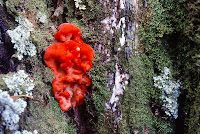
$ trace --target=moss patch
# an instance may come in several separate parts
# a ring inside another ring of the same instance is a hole
[[[47,9],[46,3],[42,0],[7,0],[6,2],[6,6],[9,13],[15,16],[21,15],[24,14],[24,10],[26,15],[27,12],[29,14],[34,12],[35,14],[38,11],[45,12]]]
[[[120,105],[122,112],[122,119],[120,123],[121,130],[125,131],[125,133],[134,133],[134,131],[144,132],[147,131],[151,133],[172,133],[172,127],[170,123],[163,119],[161,119],[160,115],[157,117],[153,114],[150,108],[151,98],[153,97],[157,98],[160,96],[156,96],[155,88],[153,86],[153,78],[154,72],[153,65],[152,67],[149,61],[148,63],[148,58],[144,55],[142,53],[141,57],[137,56],[132,56],[129,60],[129,67],[127,71],[129,72],[130,78],[130,82],[128,86],[126,87],[125,91],[124,96],[121,97],[121,105]]]
[[[71,119],[64,114],[60,109],[57,101],[52,97],[51,97],[49,98],[48,99],[48,103],[45,107],[41,107],[41,103],[40,100],[38,100],[34,99],[34,102],[30,102],[27,110],[25,113],[29,114],[27,115],[29,116],[24,119],[26,120],[21,121],[21,124],[23,124],[22,128],[28,130],[34,130],[34,129],[38,130],[39,133],[48,134],[52,134],[56,133],[60,134],[67,133],[76,134],[76,126]],[[39,99],[43,99],[45,98],[41,98]]]

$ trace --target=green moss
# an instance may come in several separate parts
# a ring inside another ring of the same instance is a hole
[[[93,62],[93,66],[89,73],[90,76],[93,82],[93,93],[92,97],[94,106],[95,106],[95,110],[97,115],[97,120],[96,125],[97,133],[108,133],[108,131],[110,131],[113,125],[110,123],[108,118],[106,117],[111,116],[106,112],[106,108],[105,104],[107,100],[108,102],[111,96],[112,92],[107,89],[107,84],[109,80],[107,71],[110,70],[110,73],[112,73],[115,71],[114,68],[114,62],[110,62],[107,64],[103,64],[103,55],[100,56],[99,54],[95,53],[95,61]]]
[[[72,122],[70,118],[65,115],[64,114],[60,109],[57,101],[52,97],[48,98],[48,104],[44,106],[41,107],[41,101],[39,100],[35,100],[34,102],[30,102],[27,113],[29,114],[29,117],[26,117],[26,119],[24,123],[20,123],[26,126],[22,126],[23,129],[30,130],[34,130],[34,129],[38,130],[39,133],[48,134],[52,134],[56,133],[61,134],[65,133],[76,134],[76,125]],[[39,97],[43,97],[45,96],[41,96]]]
[[[198,6],[195,0],[194,1],[180,0],[179,1],[171,0],[166,1],[162,0],[149,0],[147,6],[147,8],[142,6],[140,9],[141,11],[138,18],[139,27],[140,45],[142,49],[148,57],[153,64],[154,70],[157,74],[165,66],[175,71],[172,72],[175,78],[180,80],[182,84],[182,92],[179,103],[180,107],[180,116],[183,118],[178,118],[178,121],[184,122],[184,124],[176,124],[180,126],[177,132],[184,130],[185,133],[194,133],[199,132],[199,119],[200,111],[198,107],[200,100],[199,83],[200,79],[200,75],[198,63],[198,59],[194,58],[199,54],[199,42],[198,25],[199,19],[197,10]]]
[[[65,4],[67,11],[67,17],[69,18],[74,17],[75,7],[75,5],[74,0],[65,0]],[[68,19],[67,21],[69,22]]]
[[[93,85],[94,91],[93,97],[94,103],[99,115],[105,112],[105,101],[108,100],[111,95],[111,92],[107,90],[107,88],[106,86],[109,79],[108,78],[108,74],[105,74],[109,66],[101,63],[103,62],[102,60],[96,52],[95,55],[95,61],[93,62],[93,66],[89,73],[90,76],[93,81]]]
[[[25,10],[30,13],[38,11],[38,10],[42,12],[46,12],[47,7],[46,2],[45,0],[24,0],[24,2]]]
[[[137,130],[138,131],[143,132],[147,130],[151,133],[172,133],[171,124],[163,120],[161,120],[157,117],[152,116],[152,111],[151,113],[150,105],[152,97],[156,98],[160,98],[156,94],[155,90],[153,86],[153,79],[154,71],[153,67],[148,60],[148,57],[142,54],[141,53],[141,57],[137,56],[132,56],[129,60],[127,71],[129,72],[130,78],[130,82],[128,86],[126,87],[125,91],[124,96],[121,97],[121,105],[120,105],[122,112],[122,119],[120,122],[122,128],[120,128],[126,130],[125,134],[126,133],[130,132],[132,133]]]
[[[18,7],[19,7],[20,1],[21,0],[10,0],[6,1],[6,3],[7,11],[11,14],[17,15],[19,11],[20,10],[15,8]]]
[[[184,94],[183,98],[180,102],[181,106],[182,105],[185,118],[183,119],[185,119],[184,126],[185,124],[185,129],[184,129],[186,133],[191,133],[198,132],[199,130],[199,126],[198,128],[199,121],[198,121],[200,113],[200,110],[198,109],[200,100],[200,86],[199,88],[200,74],[199,67],[195,65],[195,62],[194,62],[192,57],[200,52],[198,52],[198,44],[186,36],[184,36],[183,32],[182,34],[178,33],[181,35],[173,35],[172,35],[171,39],[170,37],[168,38],[169,46],[168,50],[173,60],[174,66],[176,70],[175,74],[177,78],[181,81],[182,85],[182,89],[181,89]],[[173,39],[173,36],[174,36],[175,39]],[[176,46],[173,45],[176,44]]]
[[[154,73],[157,73],[162,71],[164,67],[172,68],[172,60],[171,60],[169,55],[166,49],[162,46],[166,45],[163,43],[162,45],[153,47],[150,53],[149,59],[152,61],[153,61],[154,65],[154,70],[158,70],[159,71]]]
[[[9,13],[14,16],[22,15],[28,17],[33,21],[34,25],[34,31],[31,32],[30,41],[31,39],[37,48],[37,55],[32,57],[26,56],[21,60],[22,66],[19,67],[29,73],[32,78],[30,79],[34,79],[35,87],[33,93],[34,100],[28,100],[28,105],[26,111],[24,112],[20,121],[20,125],[21,129],[32,130],[36,129],[39,133],[48,134],[52,134],[56,133],[61,134],[65,133],[76,134],[76,126],[72,118],[66,115],[66,113],[62,112],[57,101],[53,98],[52,88],[51,84],[54,78],[53,74],[51,69],[45,67],[43,59],[43,52],[54,40],[53,34],[48,26],[44,24],[36,24],[36,16],[35,16],[38,11],[45,13],[48,11],[47,8],[46,1],[42,0],[25,0],[21,1],[17,0],[16,1],[8,0],[6,2],[6,6]],[[48,0],[48,4],[50,1]]]
[[[143,47],[145,47],[146,52],[147,51],[153,47],[153,46],[158,44],[158,39],[162,38],[165,34],[169,34],[173,32],[173,27],[171,27],[173,18],[169,15],[168,14],[170,11],[175,10],[170,8],[173,2],[171,1],[165,4],[159,1],[160,0],[149,0],[147,4],[147,8],[143,7],[143,4],[141,4],[138,16],[138,23],[139,25],[138,34],[140,37],[140,42]],[[166,6],[164,8],[163,4]],[[142,1],[139,2],[142,3]]]
[[[46,4],[45,1],[41,0],[7,0],[6,3],[6,7],[9,13],[15,16],[21,15],[23,14],[23,10],[27,11],[25,12],[28,13],[36,13],[37,11],[46,12],[47,10]]]
[[[97,24],[97,21],[99,25],[100,23],[100,21],[103,20],[103,16],[104,18],[107,13],[103,10],[101,9],[103,9],[103,5],[101,3],[100,4],[98,0],[86,0],[86,4],[87,6],[85,11],[81,11],[83,18],[81,20],[87,24],[88,22],[93,23],[94,23],[95,20]]]
[[[7,86],[3,79],[5,76],[2,74],[0,74],[0,86],[1,88],[0,89],[7,89]]]
[[[28,68],[24,69],[29,72],[34,80],[35,85],[34,89],[33,94],[34,99],[29,101],[27,109],[23,115],[24,116],[22,119],[20,124],[22,129],[31,130],[37,129],[39,133],[49,134],[53,134],[56,133],[61,134],[65,133],[76,134],[76,126],[73,120],[69,117],[63,112],[61,110],[58,103],[54,98],[53,96],[52,87],[50,83],[52,82],[54,77],[51,70],[43,65],[41,61],[35,57],[29,58],[29,56],[26,60],[22,61],[25,66],[30,68]]]
[[[96,0],[85,0],[81,1],[84,2],[81,4],[86,5],[86,9],[84,10],[80,10],[76,8],[75,9],[75,4],[73,0],[65,0],[65,4],[66,6],[67,12],[65,13],[67,18],[66,19],[69,23],[68,19],[69,21],[69,19],[74,17],[74,13],[77,19],[78,17],[78,20],[82,22],[87,25],[92,24],[98,27],[99,24],[100,26],[100,21],[104,19],[106,14],[108,13],[107,11],[103,10],[101,9],[103,9],[103,5]]]
[[[41,50],[48,47],[50,45],[52,45],[50,43],[54,42],[54,37],[52,31],[50,31],[50,30],[46,28],[47,27],[43,25],[43,26],[38,27],[35,29],[34,30],[31,34],[31,37],[30,37],[32,41],[36,44],[38,50]]]
[[[79,28],[82,32],[82,38],[83,38],[88,35],[89,31],[89,28],[87,27],[85,27],[84,23],[77,19],[78,18],[72,17],[66,17],[66,20],[70,23],[71,23]]]
[[[195,96],[198,96],[190,107],[190,112],[189,110],[190,114],[188,120],[187,119],[188,125],[188,133],[192,133],[190,134],[196,133],[200,133],[200,129],[199,125],[200,127],[200,121],[199,123],[200,117],[199,118],[200,112],[200,107],[199,109],[200,103],[200,98],[199,100],[200,93],[198,92],[197,91],[198,95]],[[200,90],[200,86],[199,85],[198,90]]]

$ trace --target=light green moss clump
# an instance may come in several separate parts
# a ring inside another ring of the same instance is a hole
[[[36,103],[31,102],[28,111],[32,111],[30,115],[26,120],[27,125],[22,126],[27,129],[37,128],[37,129],[39,133],[48,134],[55,134],[53,133],[59,134],[68,133],[72,134],[76,134],[76,126],[71,119],[64,114],[60,109],[58,102],[53,98],[55,97],[52,97],[48,98],[48,104],[44,106],[39,105]],[[32,124],[30,125],[27,124]],[[39,104],[39,101],[38,102]]]
[[[108,133],[109,129],[112,128],[112,124],[109,124],[107,116],[108,116],[105,104],[109,99],[112,94],[112,92],[107,89],[107,84],[109,80],[108,76],[108,72],[106,73],[107,70],[110,70],[110,73],[114,72],[114,64],[115,63],[111,62],[107,64],[103,64],[104,61],[103,61],[102,57],[105,57],[101,55],[101,58],[99,54],[95,53],[95,61],[93,62],[93,66],[89,73],[90,77],[91,78],[93,82],[93,87],[92,85],[93,90],[92,99],[95,111],[92,112],[96,113],[97,122],[95,124],[96,129],[97,133],[102,133],[100,132],[107,133]],[[86,101],[86,105],[88,103],[90,103]],[[93,107],[89,108],[90,109]]]
[[[41,26],[39,27],[33,31],[31,37],[30,37],[35,44],[36,44],[38,49],[40,50],[42,49],[46,49],[48,46],[52,45],[55,40],[53,34],[51,30],[50,32],[50,30],[45,27],[47,26]]]
[[[14,8],[17,7],[18,7],[20,3],[20,0],[7,0],[6,2],[6,6],[8,13],[14,15],[18,15],[18,13],[19,9]]]
[[[39,133],[48,134],[52,134],[56,133],[61,134],[66,133],[75,134],[76,132],[76,126],[72,119],[62,112],[57,101],[53,96],[51,82],[53,81],[53,77],[52,73],[50,69],[44,70],[44,67],[39,67],[42,66],[38,63],[35,63],[36,66],[33,65],[33,67],[32,71],[38,73],[34,73],[35,85],[33,96],[34,99],[29,101],[29,104],[26,111],[21,120],[20,123],[21,128],[28,130],[32,130],[34,129],[38,130]],[[41,68],[36,71],[36,67],[37,68]],[[34,61],[29,61],[32,62]]]
[[[143,50],[148,56],[151,61],[154,68],[155,73],[159,73],[166,66],[173,70],[172,74],[175,78],[180,80],[182,84],[179,104],[180,116],[177,118],[178,122],[184,122],[184,123],[176,125],[180,125],[176,131],[184,131],[184,133],[196,133],[200,132],[199,125],[200,110],[198,109],[200,100],[200,91],[199,89],[200,73],[197,59],[194,57],[199,54],[199,34],[197,34],[199,30],[197,27],[199,27],[198,8],[199,7],[196,1],[178,0],[180,1],[172,0],[165,1],[163,0],[149,0],[146,7],[141,3],[144,1],[139,1],[141,4],[140,8],[139,21],[138,20],[139,25],[138,29],[140,38],[140,46]]]
[[[45,0],[24,0],[24,2],[25,10],[29,12],[30,13],[37,11],[41,11],[43,14],[43,12],[47,12],[47,4]]]
[[[36,13],[37,11],[46,12],[47,10],[46,11],[47,7],[45,1],[41,0],[8,0],[4,3],[6,3],[6,7],[8,12],[13,15],[16,16],[24,14],[24,10],[25,12],[26,13]]]
[[[105,101],[111,96],[111,92],[107,90],[107,87],[106,87],[108,80],[109,80],[107,75],[105,75],[105,73],[108,68],[108,66],[102,64],[102,59],[100,59],[100,54],[99,56],[96,52],[95,55],[95,61],[93,62],[93,66],[89,73],[90,76],[93,82],[94,93],[93,96],[93,100],[98,113],[100,116],[100,114],[105,112]]]

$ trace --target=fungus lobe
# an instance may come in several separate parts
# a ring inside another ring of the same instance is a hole
[[[54,36],[57,43],[54,44],[48,47],[44,55],[44,60],[47,66],[52,69],[55,78],[52,84],[53,88],[54,97],[59,101],[60,108],[64,111],[67,111],[70,107],[75,106],[73,107],[81,105],[84,101],[84,95],[85,95],[87,91],[87,87],[91,86],[92,81],[86,73],[86,72],[90,70],[92,66],[92,59],[93,61],[95,55],[93,49],[87,44],[83,43],[82,39],[81,38],[81,32],[79,28],[75,26],[70,23],[64,23],[59,26],[57,33]]]

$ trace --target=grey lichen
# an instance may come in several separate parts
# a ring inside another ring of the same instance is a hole
[[[47,24],[48,23],[46,14],[41,12],[37,12],[36,19],[40,22],[44,24]]]
[[[18,70],[20,71],[13,73],[15,74],[8,74],[4,77],[3,78],[4,81],[9,89],[10,92],[14,93],[14,95],[19,95],[23,94],[25,95],[32,96],[32,91],[34,87],[34,83],[32,79],[30,79],[26,73],[25,74],[24,70]]]
[[[0,90],[0,109],[1,121],[0,125],[4,127],[5,127],[5,129],[10,131],[14,131],[19,129],[19,127],[18,123],[20,118],[19,116],[24,110],[27,105],[26,101],[25,101],[21,99],[19,99],[15,101],[11,98],[7,91],[4,91]],[[3,131],[1,127],[0,128],[0,132]]]
[[[176,119],[178,116],[178,99],[180,92],[178,89],[180,88],[180,83],[178,80],[177,82],[173,80],[170,70],[166,67],[164,67],[164,71],[162,71],[162,74],[158,76],[154,77],[153,76],[154,82],[154,86],[161,90],[162,92],[162,96],[159,97],[163,100],[163,105],[162,105],[165,112],[167,116],[172,116]]]
[[[86,5],[83,4],[82,0],[74,0],[75,2],[75,7],[81,10],[85,10],[86,9]]]
[[[20,25],[13,30],[8,30],[7,32],[11,38],[11,42],[14,43],[14,47],[17,51],[17,56],[20,61],[23,57],[23,55],[27,55],[32,56],[36,55],[36,48],[34,44],[29,40],[31,30],[32,32],[33,30],[33,24],[26,19],[21,17],[17,17],[16,20],[19,24]]]

